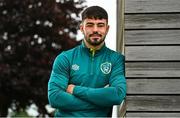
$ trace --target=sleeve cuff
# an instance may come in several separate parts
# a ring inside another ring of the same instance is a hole
[[[73,90],[73,93],[72,94],[76,96],[80,96],[78,97],[82,96],[86,96],[87,95],[87,91],[90,90],[86,87],[79,86],[75,86]]]
[[[73,90],[73,93],[71,94],[76,95],[79,88],[79,86],[75,86]]]

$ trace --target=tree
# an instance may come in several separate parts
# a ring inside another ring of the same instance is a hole
[[[28,104],[35,103],[39,109],[39,113],[43,114],[47,114],[47,111],[45,109],[45,105],[48,104],[47,95],[47,83],[49,78],[52,65],[54,59],[59,53],[63,51],[71,48],[79,44],[81,42],[76,41],[75,35],[77,34],[79,19],[78,15],[81,10],[86,6],[81,5],[85,0],[19,0],[0,0],[0,42],[0,100],[0,116],[7,116],[7,109],[14,103],[18,112],[21,109],[25,109]]]

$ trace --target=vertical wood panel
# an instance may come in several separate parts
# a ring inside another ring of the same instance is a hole
[[[158,113],[160,112],[157,113],[153,112],[148,113],[150,112],[146,113],[147,112],[139,112],[133,113],[135,112],[131,113],[133,112],[128,112],[126,115],[127,118],[129,117],[134,118],[132,117],[139,118],[155,118],[153,117],[160,118],[165,118],[163,117],[168,118],[179,118],[180,117],[180,113],[179,112],[175,113],[170,113],[162,112]]]
[[[129,31],[125,31],[125,40],[126,38],[125,43],[127,45],[177,45],[179,44],[180,46],[180,30],[129,30],[131,31],[127,30]]]
[[[162,79],[165,78],[176,78],[176,77],[180,78],[180,62],[130,62],[132,63],[128,62],[126,64],[126,77],[129,78],[140,78],[144,77],[143,78],[147,77],[154,78],[161,77]]]
[[[156,111],[154,112],[161,111],[180,111],[180,96],[159,96],[161,95],[157,96],[146,96],[140,95],[138,96],[128,96],[127,99],[127,111]]]
[[[128,13],[146,13],[161,12],[161,13],[164,12],[179,12],[180,10],[180,0],[126,0],[125,5],[125,12]]]
[[[128,87],[128,94],[180,94],[180,79],[156,79],[152,78],[154,79],[128,79],[127,81],[128,85],[127,89]]]
[[[126,67],[127,87],[128,91],[127,96],[127,116],[138,117],[144,116],[147,117],[159,116],[163,117],[174,116],[180,116],[180,92],[179,88],[180,72],[180,6],[180,0],[125,0],[125,45]]]
[[[125,15],[125,28],[128,29],[149,29],[147,28],[151,29],[166,28],[180,28],[180,14],[137,14],[133,15]]]
[[[151,60],[152,61],[156,60],[167,61],[165,60],[170,61],[176,61],[180,60],[180,46],[126,46],[125,50],[126,52],[126,60],[129,61],[147,61]]]

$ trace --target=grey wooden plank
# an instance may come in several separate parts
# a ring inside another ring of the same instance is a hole
[[[130,94],[180,94],[180,78],[178,79],[127,79],[127,93]]]
[[[143,96],[127,96],[127,111],[180,111],[180,96],[173,95],[169,96],[145,96],[141,95]]]
[[[126,63],[125,65],[126,75],[127,79],[129,77],[138,77],[136,78],[141,77],[180,77],[180,62],[160,62],[156,63],[152,62],[145,62],[137,63],[139,62],[135,62],[133,63]]]
[[[126,60],[129,61],[146,61],[150,60],[150,61],[154,60],[154,61],[158,60],[163,61],[176,61],[180,60],[180,46],[126,46],[125,49]]]
[[[126,30],[125,33],[125,45],[151,45],[155,44],[153,45],[172,44],[180,44],[180,30],[130,30]]]
[[[159,28],[180,28],[180,14],[134,14],[132,15],[125,15],[125,29],[143,29],[154,28],[152,29]]]
[[[149,13],[158,12],[180,12],[180,0],[125,0],[125,13],[147,13],[151,12]]]
[[[166,117],[167,118],[173,118],[171,117],[175,118],[179,118],[180,117],[180,113],[165,113],[167,112],[156,113],[152,112],[152,113],[136,112],[135,113],[133,112],[134,113],[130,112],[126,112],[126,116],[127,118],[132,117],[140,118],[144,117],[142,118],[146,117],[144,118],[150,118],[157,117],[158,118],[158,117],[162,118]]]

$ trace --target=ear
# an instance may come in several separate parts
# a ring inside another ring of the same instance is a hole
[[[109,30],[109,28],[110,26],[108,24],[106,31],[107,34]]]
[[[79,27],[81,31],[82,33],[83,31],[83,24],[81,23]]]

